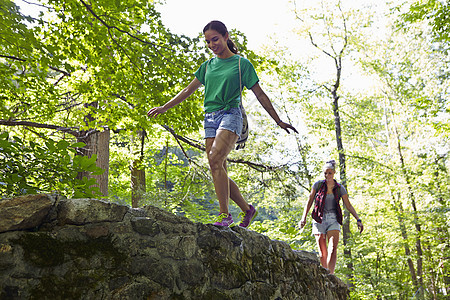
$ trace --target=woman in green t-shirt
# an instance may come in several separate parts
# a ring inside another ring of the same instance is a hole
[[[273,107],[270,100],[260,86],[258,77],[252,64],[246,59],[239,56],[237,48],[230,38],[226,27],[221,21],[212,21],[206,25],[203,31],[208,48],[212,50],[216,57],[203,63],[195,73],[195,77],[189,85],[164,105],[159,107],[155,107],[149,110],[148,116],[155,117],[185,100],[203,84],[205,88],[205,97],[204,101],[205,113],[205,120],[204,125],[205,129],[206,151],[220,208],[219,218],[215,225],[224,226],[234,226],[233,219],[228,209],[229,197],[242,209],[244,215],[239,226],[247,228],[257,214],[255,208],[246,202],[235,182],[228,177],[226,162],[228,155],[234,147],[241,133],[243,124],[241,111],[239,107],[242,85],[252,90],[259,102],[274,120],[277,125],[290,133],[289,129],[297,133],[296,129],[291,125],[282,121]]]

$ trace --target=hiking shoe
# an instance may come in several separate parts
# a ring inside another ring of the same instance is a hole
[[[257,215],[258,213],[254,207],[250,204],[250,209],[245,212],[241,212],[241,214],[240,215],[244,217],[241,219],[241,223],[238,225],[241,227],[247,228],[253,220]]]
[[[224,226],[231,227],[235,225],[231,214],[228,213],[228,215],[225,213],[220,213],[218,217],[218,221],[213,224],[214,225],[220,226]]]

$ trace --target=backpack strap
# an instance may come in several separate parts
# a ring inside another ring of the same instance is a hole
[[[241,67],[241,56],[239,56],[239,79],[240,95],[240,100],[242,103],[242,82]]]
[[[324,179],[323,181],[319,181],[319,183],[318,187],[314,196],[314,207],[311,214],[313,219],[318,223],[322,223],[324,205],[325,203],[326,192],[327,191],[321,190],[326,188],[325,181]]]
[[[248,136],[249,131],[248,124],[247,115],[244,108],[243,104],[242,93],[242,85],[241,64],[241,56],[239,56],[239,79],[240,97],[240,101],[239,105],[243,119],[243,128],[242,128],[240,136],[237,141],[235,149],[237,150],[242,149],[245,147]]]
[[[316,191],[316,195],[317,193],[321,188],[325,182],[325,180],[321,180],[320,182],[319,180],[319,184],[318,187]]]
[[[206,75],[208,67],[208,65],[212,59],[209,59],[206,64],[205,71],[205,84],[206,82]]]

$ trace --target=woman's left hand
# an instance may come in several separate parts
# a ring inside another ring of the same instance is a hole
[[[293,130],[294,132],[298,134],[298,131],[291,125],[282,121],[277,125],[279,126],[285,130],[286,130],[287,133],[290,133],[289,129]]]
[[[357,223],[357,225],[359,229],[360,233],[362,233],[362,232],[364,228],[364,227],[361,220],[358,220]]]

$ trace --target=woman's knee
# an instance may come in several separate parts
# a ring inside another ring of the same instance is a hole
[[[208,154],[208,160],[211,171],[213,171],[220,170],[224,168],[224,160],[220,154],[221,153],[219,153],[213,149],[211,149]]]
[[[318,249],[319,255],[320,256],[324,255],[325,256],[327,255],[327,251],[325,235],[323,234],[320,234],[316,235],[316,241]]]
[[[337,254],[338,244],[336,243],[337,244],[333,243],[329,243],[328,248],[328,253],[333,254],[331,255],[335,255]]]
[[[339,241],[339,231],[329,231],[327,234],[328,242],[328,246],[329,252],[337,252],[338,245]]]

